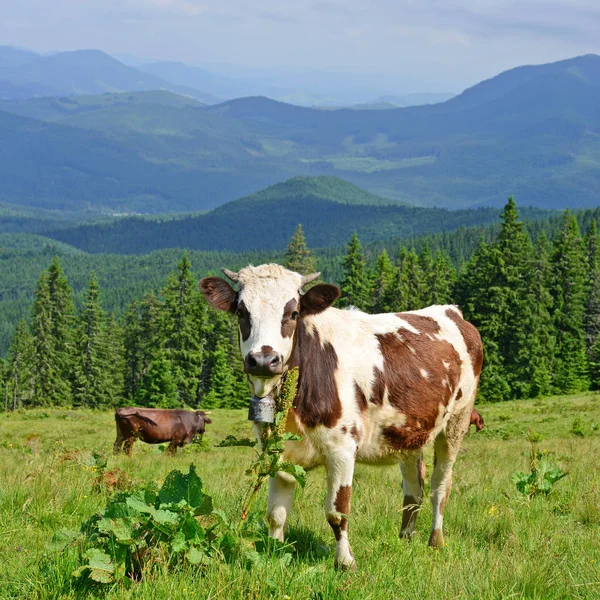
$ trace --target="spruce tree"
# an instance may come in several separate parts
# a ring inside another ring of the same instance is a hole
[[[409,302],[408,294],[409,294],[407,274],[407,264],[408,250],[403,246],[400,247],[388,298],[388,303],[392,312],[403,312],[408,310]]]
[[[341,285],[341,297],[339,303],[341,307],[352,306],[365,311],[370,308],[371,296],[371,285],[369,273],[366,266],[363,250],[358,237],[355,232],[351,238],[347,248],[347,252],[342,262],[344,276]]]
[[[585,390],[589,388],[588,365],[584,325],[586,301],[588,297],[587,272],[588,267],[586,253],[576,217],[566,210],[563,219],[562,229],[554,242],[553,263],[553,289],[555,301],[554,320],[557,339],[556,348],[556,359],[555,388],[557,392],[568,393]]]
[[[106,345],[108,361],[107,370],[108,375],[107,398],[107,403],[111,406],[115,406],[121,403],[123,397],[125,366],[124,330],[116,320],[114,313],[110,313],[106,321]]]
[[[523,397],[536,397],[551,394],[554,367],[555,339],[552,315],[553,309],[553,299],[551,294],[552,274],[552,266],[550,260],[550,245],[543,232],[538,239],[531,261],[531,273],[529,277],[529,286],[517,333],[516,347],[519,353],[515,358],[516,370],[516,395]]]
[[[178,396],[177,387],[173,374],[172,366],[163,349],[157,352],[148,371],[143,377],[138,389],[135,400],[137,405],[153,408],[181,408],[182,404]]]
[[[305,238],[301,224],[298,225],[284,254],[283,266],[288,269],[304,275],[313,274],[316,270],[316,261],[311,251],[307,248]]]
[[[196,406],[198,401],[203,354],[206,302],[201,302],[194,277],[191,272],[191,265],[186,253],[178,265],[178,271],[170,276],[167,286],[162,292],[164,299],[162,321],[162,344],[171,363],[180,399],[189,406]]]
[[[413,248],[407,253],[403,268],[405,273],[406,289],[406,310],[417,310],[424,307],[427,303],[426,299],[427,295],[425,275],[418,257]]]
[[[31,400],[32,405],[46,406],[71,404],[71,382],[64,379],[63,372],[65,362],[57,350],[54,335],[54,322],[55,310],[50,292],[48,272],[44,271],[41,276],[35,294],[32,318],[32,327],[33,345],[31,363],[31,373],[33,385],[33,396]]]
[[[65,395],[62,404],[70,404],[72,399],[70,391],[72,382],[74,363],[74,354],[75,350],[73,337],[74,317],[74,311],[71,288],[62,269],[58,257],[54,257],[53,261],[48,270],[48,285],[50,300],[50,319],[52,324],[51,331],[53,342],[57,371],[61,380],[61,384],[65,391]]]
[[[378,258],[375,269],[373,291],[372,309],[374,313],[381,313],[393,311],[393,287],[395,271],[394,265],[389,258],[387,251],[384,249]]]
[[[73,399],[75,405],[92,408],[96,408],[113,405],[114,400],[114,390],[112,389],[111,364],[114,359],[109,353],[109,337],[106,325],[106,316],[101,306],[99,285],[95,273],[92,273],[88,289],[85,295],[82,314],[80,315],[76,346],[76,364],[74,372]]]
[[[432,270],[428,279],[429,291],[427,304],[436,304],[441,305],[448,304],[453,302],[453,291],[456,280],[456,272],[452,265],[450,258],[443,251],[438,250],[433,261]]]
[[[587,296],[584,326],[585,330],[586,350],[590,367],[590,377],[593,389],[600,389],[600,355],[597,354],[599,345],[598,340],[600,332],[600,240],[595,219],[592,219],[585,241],[588,259],[588,292]]]
[[[484,365],[480,380],[479,395],[480,399],[488,401],[508,400],[512,395],[507,372],[504,365],[505,357],[501,351],[500,342],[504,327],[503,314],[499,309],[502,297],[497,285],[496,265],[498,257],[497,249],[481,240],[476,250],[466,265],[457,282],[457,300],[463,311],[465,318],[477,327],[482,337],[485,356]]]
[[[32,395],[31,382],[31,369],[32,363],[33,341],[27,323],[22,319],[17,326],[8,354],[6,377],[5,397],[9,402],[13,411],[18,408],[22,408],[29,405]]]
[[[132,402],[136,396],[140,381],[143,374],[142,366],[143,360],[143,346],[141,338],[141,315],[138,301],[134,300],[130,305],[124,316],[123,337],[124,360],[123,363],[123,396]]]

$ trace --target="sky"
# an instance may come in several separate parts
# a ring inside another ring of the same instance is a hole
[[[150,60],[175,60],[232,73],[248,68],[276,69],[289,75],[299,70],[345,73],[367,86],[373,78],[394,81],[398,92],[437,91],[456,92],[514,66],[549,62],[577,55],[600,52],[600,0],[302,0],[3,0],[0,24],[0,43],[29,48],[39,52],[97,48],[112,54],[127,54]]]

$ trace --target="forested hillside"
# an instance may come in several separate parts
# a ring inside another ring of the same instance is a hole
[[[600,56],[588,55],[550,64],[516,69],[500,74],[440,104],[384,110],[320,110],[290,105],[259,97],[243,98],[208,107],[155,95],[124,101],[110,93],[109,98],[17,100],[0,104],[0,200],[11,203],[60,209],[153,213],[209,209],[297,175],[337,175],[380,196],[415,205],[457,208],[500,205],[512,193],[525,204],[548,208],[595,206],[600,192],[600,117],[597,110],[600,100]],[[109,66],[95,54],[70,57],[85,64],[86,56]],[[9,67],[27,72],[31,63]]]
[[[91,253],[143,253],[163,248],[186,248],[200,250],[227,250],[241,252],[256,250],[281,250],[285,247],[297,224],[302,222],[309,245],[316,248],[341,246],[354,231],[366,242],[394,238],[403,239],[470,226],[489,224],[497,219],[497,210],[490,208],[451,211],[443,209],[425,208],[396,205],[335,177],[298,177],[220,207],[206,214],[155,220],[132,217],[86,225],[79,225],[44,231],[45,235]],[[530,218],[542,218],[550,212],[526,208],[525,215]]]
[[[486,355],[479,399],[490,401],[578,391],[600,386],[600,240],[597,230],[598,211],[568,212],[546,221],[529,223],[534,238],[520,220],[512,198],[495,227],[434,235],[425,240],[401,241],[391,252],[368,246],[366,253],[355,233],[343,251],[325,251],[315,258],[306,247],[302,228],[298,227],[285,253],[280,256],[191,253],[180,259],[175,273],[178,251],[163,251],[144,256],[89,255],[46,246],[41,250],[4,249],[1,256],[3,335],[11,333],[11,346],[1,370],[5,401],[15,407],[54,404],[92,406],[112,405],[125,401],[150,406],[236,406],[244,404],[247,393],[236,348],[235,325],[226,314],[208,311],[195,286],[199,275],[217,271],[220,266],[236,269],[247,264],[275,260],[304,273],[322,267],[324,279],[338,282],[343,292],[337,306],[352,306],[371,312],[414,310],[433,303],[457,303],[482,333]],[[29,318],[22,312],[37,278],[37,289]],[[469,256],[465,263],[449,254],[448,248]],[[66,272],[58,258],[51,259],[53,251],[61,255]],[[11,332],[20,317],[14,337]],[[106,315],[106,309],[120,313]]]

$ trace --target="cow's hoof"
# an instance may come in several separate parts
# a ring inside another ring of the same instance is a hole
[[[432,531],[429,540],[428,545],[433,548],[440,549],[438,548],[443,548],[444,544],[444,539],[443,534],[441,530],[437,529]]]
[[[399,537],[402,539],[407,539],[405,540],[411,541],[413,537],[415,532],[413,530],[412,532],[406,531],[400,531]]]
[[[334,566],[336,570],[344,572],[353,572],[357,570],[357,565],[353,558],[352,561],[347,563],[340,563],[336,560],[334,563]]]

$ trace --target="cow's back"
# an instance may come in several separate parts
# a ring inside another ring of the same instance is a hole
[[[311,356],[300,360],[320,377],[302,388],[311,392],[311,397],[299,397],[297,403],[297,417],[301,426],[312,428],[319,424],[354,436],[358,442],[358,460],[377,461],[388,455],[419,448],[439,433],[452,414],[472,406],[482,362],[482,344],[476,328],[464,320],[456,306],[430,306],[415,312],[377,315],[331,309],[309,321],[303,334],[319,343],[311,343]],[[331,371],[328,386],[335,385],[336,399],[318,403],[319,385],[325,375],[313,368],[313,364],[323,364],[318,353],[324,354]],[[319,419],[316,406],[327,406],[327,420]],[[301,372],[301,379],[311,378],[311,373]],[[301,347],[310,346],[304,341]]]

